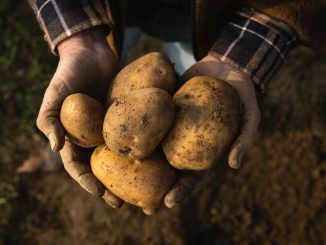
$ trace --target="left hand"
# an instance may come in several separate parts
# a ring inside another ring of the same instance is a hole
[[[60,59],[58,66],[45,93],[37,120],[37,126],[48,138],[53,151],[60,151],[60,153],[64,167],[69,174],[81,187],[94,196],[101,197],[111,206],[116,208],[122,205],[122,200],[114,195],[101,184],[93,174],[89,165],[90,155],[90,150],[78,146],[72,143],[65,135],[65,131],[60,121],[60,112],[63,101],[70,95],[76,93],[85,93],[103,103],[106,93],[111,82],[119,69],[119,61],[107,42],[105,34],[100,26],[91,28],[75,34],[71,36],[59,43],[58,48]]]
[[[237,169],[240,167],[243,157],[253,145],[260,121],[260,113],[256,97],[254,85],[250,78],[245,74],[236,70],[229,65],[212,56],[207,56],[192,66],[185,72],[181,78],[181,81],[186,81],[195,76],[208,76],[216,78],[229,83],[236,91],[239,97],[243,107],[241,111],[241,122],[240,133],[231,146],[228,155],[228,165],[232,168]],[[167,207],[171,208],[178,204],[188,196],[204,175],[211,170],[206,170],[204,171],[194,171],[184,172],[184,173],[170,191],[166,194],[164,201]],[[147,214],[151,214],[154,210],[143,210]]]

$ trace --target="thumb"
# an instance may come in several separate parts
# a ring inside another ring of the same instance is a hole
[[[242,160],[244,156],[249,150],[253,146],[260,122],[261,116],[256,97],[256,94],[253,82],[245,75],[238,71],[230,70],[225,73],[225,81],[231,85],[237,92],[241,102],[243,106],[241,114],[241,123],[240,134],[235,140],[231,146],[228,157],[228,163],[230,167],[236,169],[240,168]]]
[[[60,110],[64,99],[69,95],[68,91],[65,87],[64,83],[62,81],[58,80],[56,76],[54,76],[47,89],[45,93],[36,123],[38,128],[43,132],[50,142],[51,148],[54,151],[59,151],[63,147],[65,140],[65,132],[62,126],[59,118],[60,116]]]
[[[243,125],[242,125],[240,134],[231,146],[228,158],[228,163],[230,167],[236,169],[240,168],[243,156],[246,154],[253,145],[260,121],[260,113],[257,105],[255,101],[251,101],[252,105],[245,105],[245,111],[242,116]]]
[[[195,186],[200,180],[203,172],[187,172],[185,171],[180,177],[177,182],[172,188],[166,195],[164,199],[164,201],[165,205],[169,208],[171,208],[175,206],[181,202],[191,193]]]
[[[49,141],[51,146],[52,151],[56,152],[58,151],[63,147],[64,143],[64,139],[65,133],[58,118],[53,116],[45,117],[41,116],[37,121],[37,125],[40,130],[45,134]]]

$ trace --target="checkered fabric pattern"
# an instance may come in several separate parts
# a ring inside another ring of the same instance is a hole
[[[234,68],[248,75],[263,92],[267,84],[271,79],[275,73],[280,67],[289,51],[296,45],[298,40],[296,34],[287,25],[272,18],[251,8],[244,8],[234,14],[218,39],[210,50],[209,54],[229,64]]]
[[[108,34],[110,30],[107,1],[97,0],[28,0],[36,15],[41,27],[45,34],[45,38],[53,52],[56,53],[56,47],[61,41],[74,34],[92,27],[103,25],[105,31]]]
[[[226,26],[218,39],[212,47],[209,54],[229,64],[234,68],[248,75],[259,88],[264,91],[267,84],[280,67],[289,51],[299,42],[294,31],[287,25],[249,7],[245,7],[235,13]],[[70,36],[81,31],[95,26],[102,25],[108,34],[110,30],[109,12],[108,0],[29,0],[37,16],[37,18],[45,34],[45,37],[49,44],[53,52],[56,52],[56,47],[61,41]]]

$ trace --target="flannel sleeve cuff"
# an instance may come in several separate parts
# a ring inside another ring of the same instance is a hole
[[[248,75],[257,86],[258,86],[262,92],[275,73],[280,67],[288,53],[297,43],[297,37],[294,31],[285,24],[251,8],[246,7],[238,11],[234,14],[209,52],[209,54],[227,63],[232,67]]]
[[[107,7],[104,1],[96,0],[83,1],[77,0],[29,0],[40,24],[42,29],[45,33],[45,37],[52,51],[55,53],[57,52],[56,48],[59,43],[68,37],[82,31],[96,26],[103,25],[105,31],[108,35],[111,29],[109,23],[110,23],[108,15]]]

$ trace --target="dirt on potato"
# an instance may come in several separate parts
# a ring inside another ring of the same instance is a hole
[[[326,223],[325,203],[326,199],[326,116],[325,112],[326,104],[326,72],[325,68],[326,58],[325,52],[317,52],[300,47],[290,57],[288,62],[280,74],[271,85],[267,93],[259,97],[263,115],[260,133],[253,148],[248,155],[239,171],[232,170],[224,163],[220,163],[212,174],[199,184],[191,196],[181,206],[171,210],[164,208],[155,215],[150,217],[146,216],[137,208],[127,205],[116,211],[106,206],[102,200],[94,198],[85,192],[63,171],[55,173],[27,175],[22,178],[19,188],[19,195],[14,213],[8,225],[5,240],[9,244],[326,244],[326,234],[324,230]]]
[[[245,159],[240,170],[230,170],[223,161],[218,165],[213,174],[200,183],[189,198],[180,206],[171,210],[164,208],[155,215],[150,217],[144,215],[140,209],[127,205],[118,210],[114,210],[104,204],[101,199],[92,197],[84,191],[63,171],[48,173],[24,174],[19,179],[14,170],[26,156],[31,145],[31,138],[23,136],[36,134],[37,129],[27,125],[32,124],[47,83],[39,83],[54,72],[55,60],[51,61],[54,67],[45,67],[51,56],[49,52],[45,55],[46,46],[35,20],[31,26],[34,34],[32,36],[21,23],[25,24],[24,19],[33,19],[31,12],[26,12],[29,6],[22,7],[14,1],[1,1],[2,5],[1,13],[10,12],[10,17],[0,24],[4,31],[4,36],[16,37],[10,42],[0,42],[6,53],[1,54],[0,69],[5,78],[0,84],[2,94],[1,103],[9,106],[1,112],[2,119],[0,186],[0,244],[65,244],[69,245],[80,244],[171,244],[175,245],[204,244],[326,244],[326,85],[326,50],[316,51],[301,47],[292,52],[280,73],[269,86],[266,94],[258,94],[262,112],[262,121],[259,134],[255,145]],[[150,51],[158,48],[158,44],[147,37],[142,37],[143,43],[135,48],[138,53],[130,56],[137,57],[141,51]],[[23,50],[20,62],[9,63],[11,57],[15,62],[15,52],[8,52],[18,45]],[[3,60],[8,60],[8,66],[4,65]],[[30,42],[38,36],[37,41]],[[32,56],[30,50],[35,51]]]

